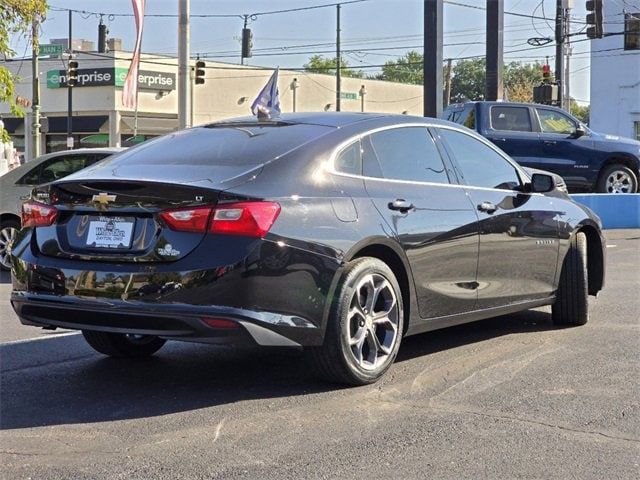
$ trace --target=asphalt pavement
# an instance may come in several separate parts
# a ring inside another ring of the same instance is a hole
[[[298,352],[286,350],[242,350],[172,342],[151,359],[134,362],[106,358],[92,351],[77,333],[46,332],[20,325],[8,302],[10,287],[8,275],[0,276],[0,479],[116,479],[351,478],[640,479],[640,230],[608,231],[608,285],[598,298],[590,300],[591,318],[586,327],[558,328],[551,325],[548,307],[411,337],[403,341],[398,360],[379,384],[346,389],[316,380]]]

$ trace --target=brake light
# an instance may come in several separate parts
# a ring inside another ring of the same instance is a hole
[[[55,221],[58,212],[55,207],[31,200],[26,202],[22,205],[22,224],[23,228],[30,227],[40,227],[52,225]]]
[[[216,206],[209,228],[209,232],[226,234],[247,236],[259,238],[264,237],[274,223],[280,212],[280,204],[273,202],[239,202]]]
[[[171,229],[177,231],[196,232],[205,233],[206,231],[210,215],[212,210],[211,207],[190,207],[192,208],[169,210],[165,211],[160,214],[160,216],[169,227]]]

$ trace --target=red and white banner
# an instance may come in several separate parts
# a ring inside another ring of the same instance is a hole
[[[133,7],[136,26],[136,41],[134,50],[127,76],[124,83],[122,95],[122,102],[125,107],[133,108],[137,108],[137,103],[138,75],[143,27],[144,18],[145,0],[132,0]]]

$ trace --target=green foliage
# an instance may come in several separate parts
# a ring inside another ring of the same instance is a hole
[[[484,100],[486,63],[484,59],[478,59],[460,60],[455,63],[452,69],[451,90],[451,103],[460,102],[466,100]]]
[[[415,51],[411,51],[395,60],[386,62],[382,69],[382,73],[376,77],[377,79],[395,82],[422,85],[424,80],[423,67],[423,55]]]
[[[590,105],[583,106],[579,105],[573,98],[571,98],[570,105],[570,110],[572,115],[585,124],[589,124],[590,109]]]
[[[46,0],[2,0],[0,7],[0,58],[5,59],[16,54],[10,47],[10,36],[28,34],[31,30],[34,19],[43,18],[48,8]],[[15,102],[15,83],[17,79],[3,64],[0,68],[0,101],[9,105],[11,113],[17,116],[23,116],[23,111]],[[3,130],[0,134],[3,141],[9,141],[7,132]]]
[[[304,65],[305,70],[309,72],[316,73],[335,75],[336,71],[337,58],[326,58],[320,55],[315,55],[309,58],[308,63]],[[362,78],[364,74],[360,71],[349,69],[347,61],[341,58],[341,75],[347,77]]]

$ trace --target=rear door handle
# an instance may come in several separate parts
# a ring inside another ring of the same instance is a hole
[[[549,145],[555,145],[557,142],[554,140],[544,140],[544,144]]]
[[[392,202],[388,202],[388,208],[391,210],[400,211],[401,213],[405,213],[414,208],[414,205],[410,202],[407,201],[403,199],[397,199]]]
[[[482,203],[477,206],[477,207],[479,211],[483,211],[490,214],[494,213],[497,209],[497,208],[493,203],[489,202],[482,202]]]

